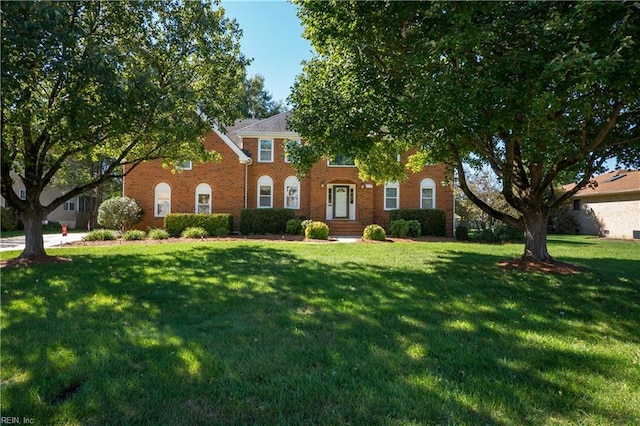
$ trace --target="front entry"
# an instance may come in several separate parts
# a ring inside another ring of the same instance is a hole
[[[350,184],[332,184],[327,186],[326,220],[356,220],[356,185]]]
[[[334,203],[333,219],[349,219],[349,186],[337,185],[333,187],[334,191]]]

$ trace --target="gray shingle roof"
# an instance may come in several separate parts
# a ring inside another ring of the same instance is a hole
[[[287,120],[290,114],[290,110],[253,123],[250,123],[241,128],[236,128],[235,133],[278,133],[293,132],[287,128]]]

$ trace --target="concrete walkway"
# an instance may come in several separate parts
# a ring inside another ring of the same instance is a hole
[[[57,246],[72,242],[79,241],[87,234],[85,233],[68,233],[66,237],[61,234],[47,234],[43,235],[44,248],[48,248]],[[25,246],[25,236],[18,236],[16,237],[0,238],[0,251],[10,251],[15,250],[22,251]]]

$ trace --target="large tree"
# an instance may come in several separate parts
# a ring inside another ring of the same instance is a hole
[[[280,101],[274,101],[271,95],[264,86],[264,76],[257,74],[246,79],[244,83],[244,92],[241,99],[241,107],[242,113],[245,118],[267,118],[285,111],[285,105]]]
[[[492,216],[525,232],[524,260],[553,261],[547,249],[546,228],[549,211],[588,183],[592,175],[601,170],[608,159],[615,158],[629,165],[638,165],[640,148],[640,7],[637,2],[357,2],[297,1],[306,36],[319,54],[308,62],[296,81],[291,99],[294,110],[291,125],[310,142],[292,153],[302,174],[321,156],[344,152],[355,156],[363,174],[382,182],[399,179],[406,171],[394,160],[398,154],[415,149],[409,165],[418,168],[429,162],[444,162],[458,173],[460,185],[466,196]],[[475,169],[487,164],[499,178],[502,195],[516,214],[496,209],[478,197],[467,183],[466,164]],[[578,184],[571,192],[557,194],[556,184],[567,177],[578,178]]]
[[[117,177],[122,177],[123,164],[129,172],[142,161],[163,157],[168,162],[196,158],[213,158],[203,149],[202,138],[216,119],[229,123],[240,114],[237,98],[242,92],[246,61],[239,51],[240,31],[235,21],[225,18],[223,11],[208,1],[175,1],[157,2],[134,1],[48,2],[2,2],[1,125],[1,193],[9,205],[17,209],[25,225],[26,247],[20,257],[44,256],[41,221],[48,213],[66,201]],[[103,165],[91,178],[75,186],[47,205],[41,205],[40,195],[65,165],[99,161]],[[26,200],[21,200],[13,190],[10,171],[14,171],[26,188]]]

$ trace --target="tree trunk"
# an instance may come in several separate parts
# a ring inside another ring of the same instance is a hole
[[[23,213],[20,215],[24,225],[25,235],[25,248],[19,257],[20,259],[31,258],[46,256],[43,240],[42,217],[37,213]]]
[[[536,210],[524,212],[524,224],[525,248],[522,260],[537,262],[556,262],[549,254],[547,248],[547,228],[548,214]]]

